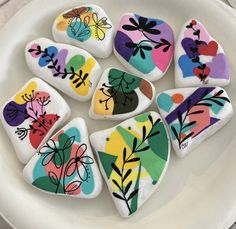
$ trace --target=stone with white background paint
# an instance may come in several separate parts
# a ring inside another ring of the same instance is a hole
[[[113,68],[107,68],[104,72],[99,82],[92,99],[91,106],[89,112],[89,116],[94,119],[99,119],[122,120],[128,118],[143,112],[145,110],[151,105],[155,97],[155,88],[151,82],[119,69]]]
[[[106,58],[110,56],[112,52],[113,34],[113,26],[111,21],[105,12],[102,8],[96,5],[85,4],[67,10],[59,14],[56,18],[53,25],[52,31],[54,39],[58,42],[70,44],[84,49],[91,53],[96,57],[102,58]]]
[[[91,135],[90,138],[91,143],[96,152],[102,174],[107,185],[112,198],[119,212],[122,217],[128,217],[135,213],[150,197],[157,188],[162,180],[167,169],[170,155],[170,145],[168,135],[165,127],[159,114],[155,112],[148,112],[127,120],[112,128],[96,132]]]
[[[4,128],[9,137],[10,140],[20,161],[24,164],[28,162],[31,158],[48,139],[55,129],[62,125],[69,117],[71,112],[69,107],[65,100],[60,95],[57,91],[39,78],[32,78],[12,97],[5,104],[2,108],[0,118]]]
[[[75,118],[50,138],[41,148],[37,154],[35,154],[25,167],[23,171],[23,174],[26,181],[42,191],[52,194],[69,196],[73,197],[89,199],[97,197],[100,193],[102,189],[102,178],[90,146],[87,127],[85,121],[81,118]]]
[[[209,33],[203,24],[197,20],[193,19],[184,23],[179,36],[176,43],[175,52],[175,83],[176,87],[206,86],[208,85],[219,86],[227,86],[230,82],[229,65],[227,60],[226,55],[222,47],[219,42],[214,39]]]
[[[133,13],[127,13],[122,16],[115,36],[114,45],[114,52],[119,61],[131,72],[134,74],[149,80],[154,81],[158,80],[164,76],[169,67],[173,57],[174,51],[174,34],[172,29],[166,22],[159,19],[149,18],[144,17]]]
[[[175,89],[164,91],[157,96],[157,105],[163,119],[168,127],[173,148],[179,157],[183,157],[186,155],[198,146],[206,139],[221,129],[224,125],[228,123],[232,117],[233,113],[233,108],[226,91],[219,87],[213,87],[183,88]]]
[[[91,98],[98,81],[102,72],[101,68],[98,62],[86,51],[77,47],[60,43],[56,43],[48,39],[44,38],[39,38],[28,43],[25,48],[25,56],[26,62],[28,66],[33,73],[47,82],[53,86],[57,88],[69,96],[79,101],[87,101]]]

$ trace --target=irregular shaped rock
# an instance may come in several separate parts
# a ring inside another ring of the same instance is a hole
[[[155,96],[155,89],[151,82],[148,81],[141,78],[115,68],[110,68],[105,70],[99,82],[94,94],[92,101],[91,107],[89,113],[90,117],[96,119],[104,119],[122,120],[131,117],[140,113],[147,109],[151,104]]]
[[[69,106],[57,91],[41,80],[37,78],[33,78],[24,85],[22,89],[11,98],[2,108],[0,118],[5,129],[11,141],[19,159],[23,163],[27,163],[30,159],[48,139],[54,130],[65,122],[69,117],[71,112]]]
[[[49,193],[53,194],[66,195],[81,198],[94,198],[102,191],[102,180],[99,169],[95,160],[90,146],[86,124],[82,118],[76,118],[71,121],[54,135],[33,157],[25,167],[23,171],[23,175],[27,182],[31,184],[35,187]]]
[[[26,45],[25,52],[25,56],[27,64],[31,71],[36,75],[46,81],[66,94],[77,100],[82,101],[86,101],[91,98],[93,93],[101,74],[101,68],[97,61],[86,51],[73,46],[62,44],[56,43],[48,39],[44,38],[39,38],[39,39],[32,41]]]
[[[124,66],[131,72],[142,77],[151,81],[155,81],[161,78],[165,74],[168,69],[172,59],[174,51],[174,35],[172,30],[170,26],[165,22],[161,20],[157,19],[150,18],[146,18],[136,14],[131,13],[127,13],[121,18],[117,33],[116,34],[114,44],[114,52],[117,57]]]
[[[101,171],[116,206],[122,217],[127,217],[135,213],[157,188],[161,181],[166,171],[168,165],[170,148],[168,135],[160,116],[155,112],[149,112],[127,120],[112,128],[94,133],[90,137],[91,143],[96,151]]]
[[[225,125],[231,118],[233,114],[233,109],[227,94],[221,87],[203,87],[201,88],[193,88],[175,89],[162,92],[157,97],[157,105],[160,112],[169,129],[170,134],[173,147],[179,157],[183,157],[196,147],[201,144],[204,140],[212,135]]]
[[[179,37],[176,43],[175,54],[175,81],[176,87],[207,86],[205,85],[221,86],[225,86],[230,83],[229,70],[229,66],[223,49],[219,43],[213,38],[210,35],[204,26],[199,21],[195,20],[190,21],[186,22],[181,30]]]
[[[52,30],[55,41],[69,44],[80,47],[86,50],[91,53],[95,56],[101,58],[107,58],[112,52],[113,26],[110,20],[106,14],[103,9],[98,6],[94,5],[82,5],[63,12],[58,16],[54,22]]]

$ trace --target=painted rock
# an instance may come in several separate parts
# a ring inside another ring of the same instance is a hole
[[[155,96],[155,89],[151,82],[123,71],[114,68],[110,68],[105,70],[99,82],[93,97],[91,107],[89,113],[89,117],[96,119],[107,119],[122,120],[131,117],[140,113],[147,109],[151,104]]]
[[[157,19],[147,18],[131,13],[127,13],[121,18],[117,33],[116,34],[114,44],[114,52],[117,57],[120,61],[129,71],[146,79],[153,81],[160,79],[167,71],[172,59],[174,50],[174,35],[172,30],[170,26],[165,22],[161,20]]]
[[[219,86],[225,86],[230,83],[229,70],[229,66],[223,49],[219,43],[213,38],[209,34],[204,26],[198,20],[192,20],[185,23],[182,29],[176,44],[175,53],[175,81],[176,87],[206,86],[208,85]]]
[[[52,194],[65,195],[81,198],[94,198],[102,191],[102,179],[91,149],[89,142],[87,128],[85,122],[82,118],[75,118],[60,130],[39,150],[38,154],[35,154],[23,170],[23,174],[26,181],[39,189]]]
[[[192,150],[203,142],[204,140],[212,135],[227,123],[231,118],[233,114],[233,109],[227,94],[222,88],[216,87],[201,87],[199,88],[194,88],[174,89],[163,92],[157,96],[157,105],[162,116],[169,129],[170,134],[173,147],[179,157],[183,157]]]
[[[56,43],[48,39],[44,38],[40,38],[27,44],[25,51],[25,55],[26,61],[28,66],[34,74],[46,81],[66,94],[77,100],[81,101],[85,101],[90,100],[101,74],[101,68],[97,61],[86,51],[69,45],[62,44]]]
[[[96,151],[101,171],[116,206],[122,217],[127,217],[136,212],[158,187],[166,171],[168,165],[170,149],[169,139],[164,125],[159,115],[155,112],[149,112],[127,120],[112,128],[94,133],[90,137],[91,143]]]
[[[27,163],[30,159],[49,138],[53,131],[64,123],[69,117],[71,112],[69,106],[56,90],[51,87],[43,81],[37,78],[33,78],[24,85],[22,89],[11,98],[2,108],[0,118],[5,129],[11,141],[19,159],[23,163]]]
[[[58,16],[54,22],[52,30],[54,39],[58,42],[65,43],[77,46],[82,48],[93,54],[95,56],[101,58],[106,58],[111,55],[112,51],[113,30],[113,26],[110,20],[106,14],[103,9],[98,6],[94,5],[83,5],[68,10],[63,12]]]

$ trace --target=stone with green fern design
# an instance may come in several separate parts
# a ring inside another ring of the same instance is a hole
[[[89,113],[90,117],[94,119],[99,119],[122,120],[128,118],[143,112],[145,110],[151,105],[155,96],[155,88],[151,82],[124,71],[114,68],[107,68],[104,72],[98,84],[92,99],[92,101]]]
[[[112,128],[93,133],[90,137],[91,143],[97,154],[101,171],[117,208],[122,217],[128,217],[137,211],[141,206],[151,195],[157,188],[163,177],[167,168],[169,160],[170,147],[169,140],[164,124],[161,119],[160,115],[155,112],[148,112],[127,120]]]

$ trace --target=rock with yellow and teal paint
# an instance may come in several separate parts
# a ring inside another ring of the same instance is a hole
[[[99,195],[102,189],[102,180],[101,175],[93,155],[89,142],[87,128],[85,122],[82,118],[75,118],[60,130],[39,150],[38,154],[35,154],[24,169],[23,174],[26,181],[39,189],[48,193],[89,199],[94,198]]]
[[[30,69],[33,73],[47,82],[53,86],[57,88],[69,96],[79,101],[87,101],[91,98],[93,93],[101,74],[101,68],[97,61],[86,51],[82,49],[69,45],[57,43],[45,38],[41,38],[34,40],[27,44],[25,50],[25,56],[27,64]]]
[[[112,128],[96,132],[91,135],[90,138],[91,143],[96,152],[98,158],[101,171],[116,206],[122,217],[128,217],[137,211],[158,187],[166,171],[168,165],[170,153],[170,145],[169,140],[165,126],[159,114],[155,112],[148,112],[127,120]]]
[[[134,75],[115,68],[110,68],[105,70],[99,82],[94,94],[91,105],[89,113],[90,117],[94,119],[102,119],[119,120],[123,120],[139,114],[145,110],[151,105],[153,100],[155,96],[155,88],[151,82],[147,80],[141,78]]]
[[[97,5],[85,4],[67,10],[59,14],[56,18],[54,22],[52,30],[53,36],[55,41],[73,45],[84,49],[91,53],[95,56],[101,58],[106,58],[110,56],[112,52],[113,33],[113,26],[111,21],[103,9]]]

